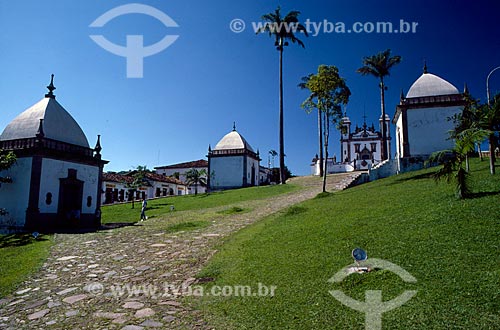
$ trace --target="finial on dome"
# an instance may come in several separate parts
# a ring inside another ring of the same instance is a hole
[[[39,125],[36,135],[37,138],[43,138],[45,136],[43,128],[43,119],[39,119]]]
[[[233,124],[233,131],[236,131],[236,125],[234,121]]]
[[[100,142],[100,139],[101,135],[97,135],[97,140],[96,145],[94,149],[96,153],[96,155],[100,155],[100,153],[102,149]]]
[[[211,146],[209,143],[208,151],[211,152],[212,151]]]
[[[423,73],[426,74],[428,73],[428,70],[425,58],[424,61]]]
[[[401,89],[400,97],[400,101],[403,101],[405,97],[404,94],[403,89]]]
[[[464,83],[464,92],[462,93],[466,94],[469,94],[469,91],[467,83]]]
[[[51,76],[51,81],[47,88],[49,91],[49,93],[45,94],[46,99],[47,98],[50,98],[55,99],[55,94],[54,96],[53,92],[56,88],[53,83],[54,75],[53,73]]]

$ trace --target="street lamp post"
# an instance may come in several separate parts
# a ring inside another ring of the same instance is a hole
[[[494,142],[491,134],[489,138],[489,142],[490,148],[489,146],[490,160],[490,172],[491,174],[495,174],[495,157]],[[490,104],[490,99],[489,80],[490,76],[496,71],[500,69],[500,66],[497,67],[491,70],[487,77],[486,81],[487,97],[487,101],[488,109],[491,105]]]
[[[489,83],[489,79],[490,77],[495,71],[500,69],[500,66],[497,67],[491,70],[487,77],[486,82],[487,99],[487,103],[489,107],[490,105],[490,96]]]

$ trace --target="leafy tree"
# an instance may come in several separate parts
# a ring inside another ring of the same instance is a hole
[[[279,148],[280,170],[280,180],[281,184],[285,184],[286,180],[285,177],[284,144],[284,130],[283,107],[283,55],[284,47],[289,45],[289,41],[296,43],[304,48],[304,44],[300,39],[296,37],[295,33],[299,32],[304,34],[306,37],[308,36],[306,28],[299,22],[298,17],[300,13],[299,11],[291,11],[282,18],[281,9],[279,6],[273,13],[269,13],[262,16],[262,20],[265,21],[265,25],[258,30],[256,34],[263,33],[267,33],[275,38],[275,46],[279,53]]]
[[[189,186],[194,185],[195,187],[195,195],[199,194],[198,193],[198,185],[200,185],[204,187],[207,185],[207,173],[205,169],[198,170],[193,168],[192,168],[185,173],[186,178],[186,182]]]
[[[13,165],[14,165],[16,161],[16,157],[14,153],[10,151],[11,152],[5,152],[7,151],[0,150],[0,172],[8,169]],[[4,177],[0,176],[0,188],[2,183],[11,183],[12,179],[10,177],[6,176]],[[0,207],[0,216],[8,214],[8,213],[5,209]]]
[[[318,152],[320,165],[319,168],[319,176],[322,177],[323,175],[323,134],[322,125],[323,127],[322,120],[322,114],[320,109],[317,109],[318,117],[318,142],[319,154]],[[306,85],[309,80],[313,74],[308,75],[302,78],[302,82],[297,86],[301,88],[302,89],[307,89]],[[305,110],[309,113],[312,111],[309,108]]]
[[[438,181],[444,179],[449,183],[454,180],[456,184],[456,192],[457,198],[462,199],[469,197],[471,193],[469,182],[469,174],[465,167],[467,156],[467,154],[474,150],[475,144],[485,139],[491,132],[489,131],[476,128],[468,128],[470,129],[465,129],[459,133],[455,134],[455,147],[451,150],[445,150],[436,152],[431,155],[429,161],[443,165],[434,175],[434,178]]]
[[[270,178],[270,182],[279,182],[280,174],[279,168],[272,168],[271,171]],[[293,175],[286,165],[285,167],[285,176],[286,180],[287,180],[292,177],[293,177]]]
[[[401,62],[401,56],[397,55],[391,57],[391,50],[389,49],[372,56],[364,57],[363,62],[363,66],[356,71],[362,75],[372,75],[380,80],[379,86],[381,93],[381,112],[383,121],[382,130],[382,145],[381,149],[382,153],[382,160],[386,160],[388,158],[387,141],[387,135],[385,121],[385,91],[387,88],[384,82],[384,77],[389,76],[392,67]]]
[[[139,188],[145,184],[145,181],[146,173],[149,172],[146,165],[142,166],[138,165],[135,169],[135,170],[131,172],[131,176],[134,180],[131,182],[126,184],[126,186],[129,190],[129,196],[132,195],[132,209],[134,209],[135,194]]]
[[[309,97],[302,103],[302,107],[309,110],[318,109],[323,115],[324,151],[326,160],[328,157],[328,146],[330,127],[330,121],[340,129],[340,123],[342,116],[342,110],[341,105],[347,105],[351,92],[347,86],[344,78],[340,77],[338,68],[334,66],[319,65],[317,74],[309,75],[304,87],[310,91]],[[326,191],[327,162],[324,162],[323,179],[323,192],[327,192]]]
[[[172,175],[174,178],[179,180],[180,178],[180,172],[174,172]]]

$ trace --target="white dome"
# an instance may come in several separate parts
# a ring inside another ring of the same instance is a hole
[[[459,92],[457,88],[447,81],[436,75],[428,73],[424,73],[416,80],[410,88],[406,96],[408,98],[432,96],[444,95],[459,94]]]
[[[255,151],[252,148],[244,138],[244,137],[240,135],[237,131],[233,130],[233,131],[225,135],[217,144],[214,149],[215,150],[241,149],[246,149],[253,152]]]
[[[11,140],[27,138],[32,138],[36,136],[40,123],[40,119],[43,119],[43,130],[46,138],[68,143],[89,148],[89,144],[87,139],[81,128],[73,118],[54,98],[46,97],[17,116],[4,130],[0,136],[0,140]]]

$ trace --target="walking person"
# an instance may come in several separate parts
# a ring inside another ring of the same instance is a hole
[[[143,199],[141,211],[141,221],[147,220],[147,216],[145,215],[145,211],[147,206],[147,202],[145,196]]]

